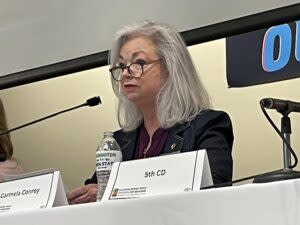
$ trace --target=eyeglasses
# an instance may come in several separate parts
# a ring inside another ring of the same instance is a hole
[[[136,78],[138,78],[142,76],[144,72],[144,66],[147,65],[152,64],[161,60],[162,59],[155,59],[157,60],[152,60],[147,62],[143,61],[140,61],[134,62],[127,66],[123,66],[123,65],[113,67],[109,69],[110,72],[113,78],[117,81],[122,81],[124,77],[123,73],[125,69],[127,69],[129,74],[133,77]]]

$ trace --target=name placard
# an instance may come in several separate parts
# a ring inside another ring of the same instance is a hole
[[[44,171],[40,172],[36,172],[30,173],[14,176],[10,176],[6,182],[0,183],[0,213],[3,212],[13,211],[27,209],[48,208],[53,206],[64,205],[68,204],[66,196],[61,177],[59,171]]]
[[[205,149],[191,152],[176,154],[162,156],[145,159],[114,163],[105,193],[102,199],[104,200],[132,198],[170,193],[185,192],[196,190],[200,190],[201,187],[207,186],[213,184],[208,160]]]

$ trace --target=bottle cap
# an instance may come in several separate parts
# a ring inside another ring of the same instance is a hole
[[[113,132],[109,131],[105,131],[107,132],[104,132],[104,137],[108,136],[113,137]]]

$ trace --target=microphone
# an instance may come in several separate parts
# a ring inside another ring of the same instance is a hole
[[[98,96],[96,96],[89,99],[84,103],[74,107],[64,110],[54,113],[36,120],[30,122],[25,124],[8,130],[4,132],[0,133],[0,136],[7,134],[13,131],[18,130],[20,129],[36,123],[47,119],[63,113],[74,110],[75,109],[80,108],[85,106],[89,106],[92,107],[98,105],[102,103],[100,97]]]
[[[284,111],[293,112],[300,112],[300,103],[287,100],[283,100],[270,98],[265,98],[260,100],[260,104],[264,107],[268,109],[274,109],[278,111],[279,112],[286,112]]]

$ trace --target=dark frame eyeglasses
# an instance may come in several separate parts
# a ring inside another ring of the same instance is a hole
[[[109,69],[110,72],[113,78],[117,81],[122,81],[124,77],[123,73],[126,68],[128,72],[132,77],[137,78],[141,77],[143,75],[144,71],[144,66],[147,65],[152,64],[156,62],[161,61],[161,59],[156,59],[154,60],[153,60],[145,62],[134,62],[130,64],[127,66],[116,66]]]

